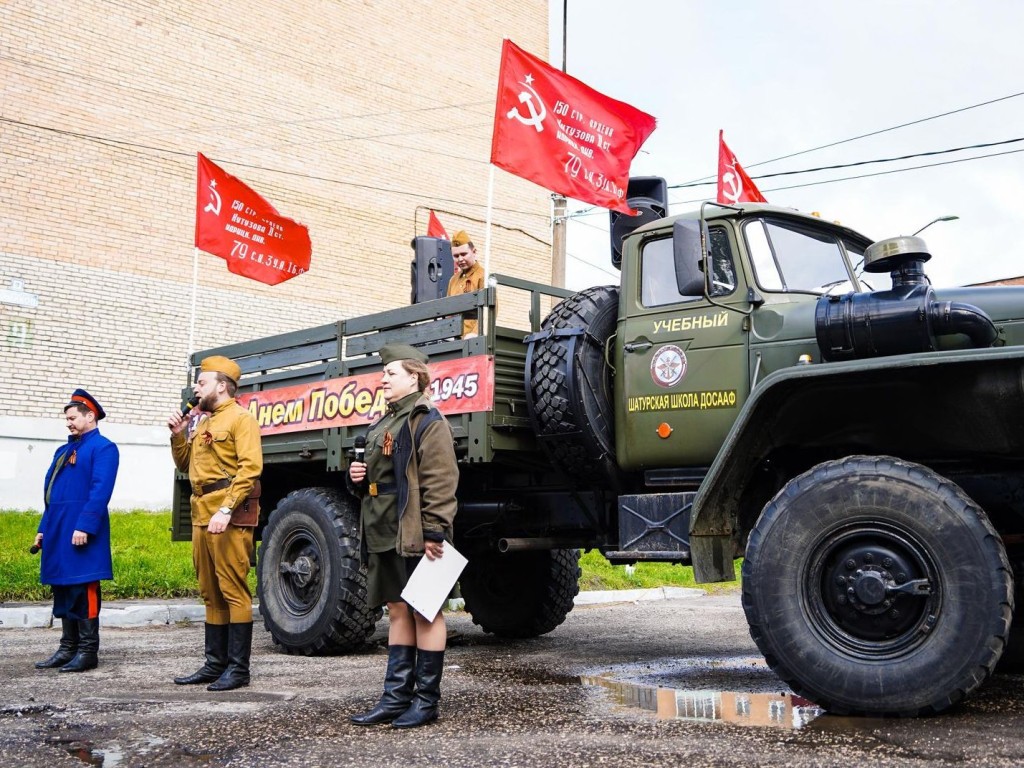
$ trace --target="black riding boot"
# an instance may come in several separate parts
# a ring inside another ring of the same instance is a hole
[[[249,668],[251,651],[252,629],[252,622],[246,623],[232,623],[228,625],[228,666],[216,681],[207,686],[208,691],[226,691],[249,685],[250,679]]]
[[[205,623],[205,663],[200,669],[190,675],[174,678],[174,683],[180,685],[188,685],[202,683],[207,683],[217,680],[228,666],[228,638],[229,634],[228,625],[218,625]]]
[[[438,715],[438,705],[440,698],[440,687],[445,651],[426,651],[421,649],[417,651],[416,668],[416,691],[410,706],[403,714],[392,722],[392,728],[408,728],[422,726],[436,719]]]
[[[392,721],[409,708],[413,695],[415,662],[417,650],[415,646],[391,645],[389,649],[388,661],[384,685],[384,692],[378,703],[369,712],[350,716],[350,722],[359,725],[373,725]]]
[[[80,672],[95,669],[98,665],[99,631],[99,618],[77,621],[79,638],[78,651],[72,660],[60,668],[58,672]]]
[[[79,640],[78,623],[75,619],[62,618],[62,633],[58,649],[49,659],[34,663],[36,669],[45,669],[63,666],[74,658],[78,650]]]

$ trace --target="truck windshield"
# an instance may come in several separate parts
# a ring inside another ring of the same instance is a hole
[[[817,230],[801,224],[782,220],[758,219],[745,223],[744,230],[758,284],[762,288],[769,291],[803,291],[815,293],[843,293],[853,290],[851,278],[844,260],[839,240],[831,233]]]
[[[645,244],[641,253],[641,302],[644,307],[653,307],[701,299],[702,295],[683,296],[678,292],[673,258],[673,243],[671,237],[650,241]],[[712,226],[709,230],[711,259],[713,266],[710,295],[718,297],[732,293],[737,288],[733,254],[726,229]]]

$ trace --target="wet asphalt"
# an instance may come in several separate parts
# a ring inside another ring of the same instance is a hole
[[[835,718],[792,696],[767,668],[750,640],[737,593],[649,602],[578,606],[559,629],[539,639],[509,642],[484,634],[465,613],[448,614],[449,627],[457,632],[446,657],[440,721],[421,729],[400,732],[385,726],[361,728],[348,724],[347,715],[369,708],[378,698],[384,669],[386,622],[381,622],[371,644],[361,653],[332,657],[292,657],[277,650],[267,632],[255,632],[251,687],[222,694],[172,684],[171,677],[192,671],[201,664],[202,625],[190,623],[102,630],[99,669],[79,675],[35,670],[31,664],[54,651],[60,633],[54,629],[10,629],[0,632],[0,765],[5,766],[493,766],[1016,766],[1024,761],[1024,676],[998,676],[952,713],[914,721]]]

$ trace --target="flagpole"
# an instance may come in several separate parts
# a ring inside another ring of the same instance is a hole
[[[493,203],[494,180],[495,174],[494,170],[495,166],[492,162],[489,166],[489,173],[486,216],[484,258],[484,266],[485,280],[490,276],[490,270],[491,234]]]
[[[191,360],[194,349],[194,343],[196,319],[199,254],[199,249],[194,247],[193,252],[192,287],[188,345],[186,360],[186,374],[190,383],[191,375]]]

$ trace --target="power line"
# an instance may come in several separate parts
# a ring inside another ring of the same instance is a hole
[[[839,182],[893,174],[916,170],[966,162],[1024,152],[1024,148],[968,158],[964,158],[903,168],[819,181],[761,190],[763,192],[771,192],[802,188]],[[700,198],[686,201],[678,201],[673,204],[684,204],[701,202],[709,198]]]
[[[930,116],[829,143],[821,146],[811,148],[744,166],[748,169],[780,160],[786,159],[851,142],[861,139],[881,134],[963,112],[1022,96],[1024,91],[1008,95]],[[682,186],[715,178],[716,175],[702,177],[686,182]]]
[[[799,170],[787,171],[758,175],[750,178],[757,180],[837,169],[892,162],[923,157],[934,156],[975,149],[979,149],[1005,145],[1024,141],[1024,137],[995,142],[981,143],[948,149],[917,153],[895,157],[861,161]],[[672,185],[669,189],[677,189],[690,187],[703,186],[714,183],[715,181]]]
[[[104,146],[138,152],[144,150],[166,155],[194,158],[196,153],[158,147],[132,142],[34,124],[0,116],[0,122],[41,130],[100,144]],[[277,169],[259,165],[210,157],[215,162],[277,174],[350,187],[414,198],[421,200],[428,196],[420,193],[359,183],[282,169]],[[548,215],[494,206],[492,210],[548,220]],[[432,200],[470,207],[483,208],[483,204],[447,198],[431,197]]]

